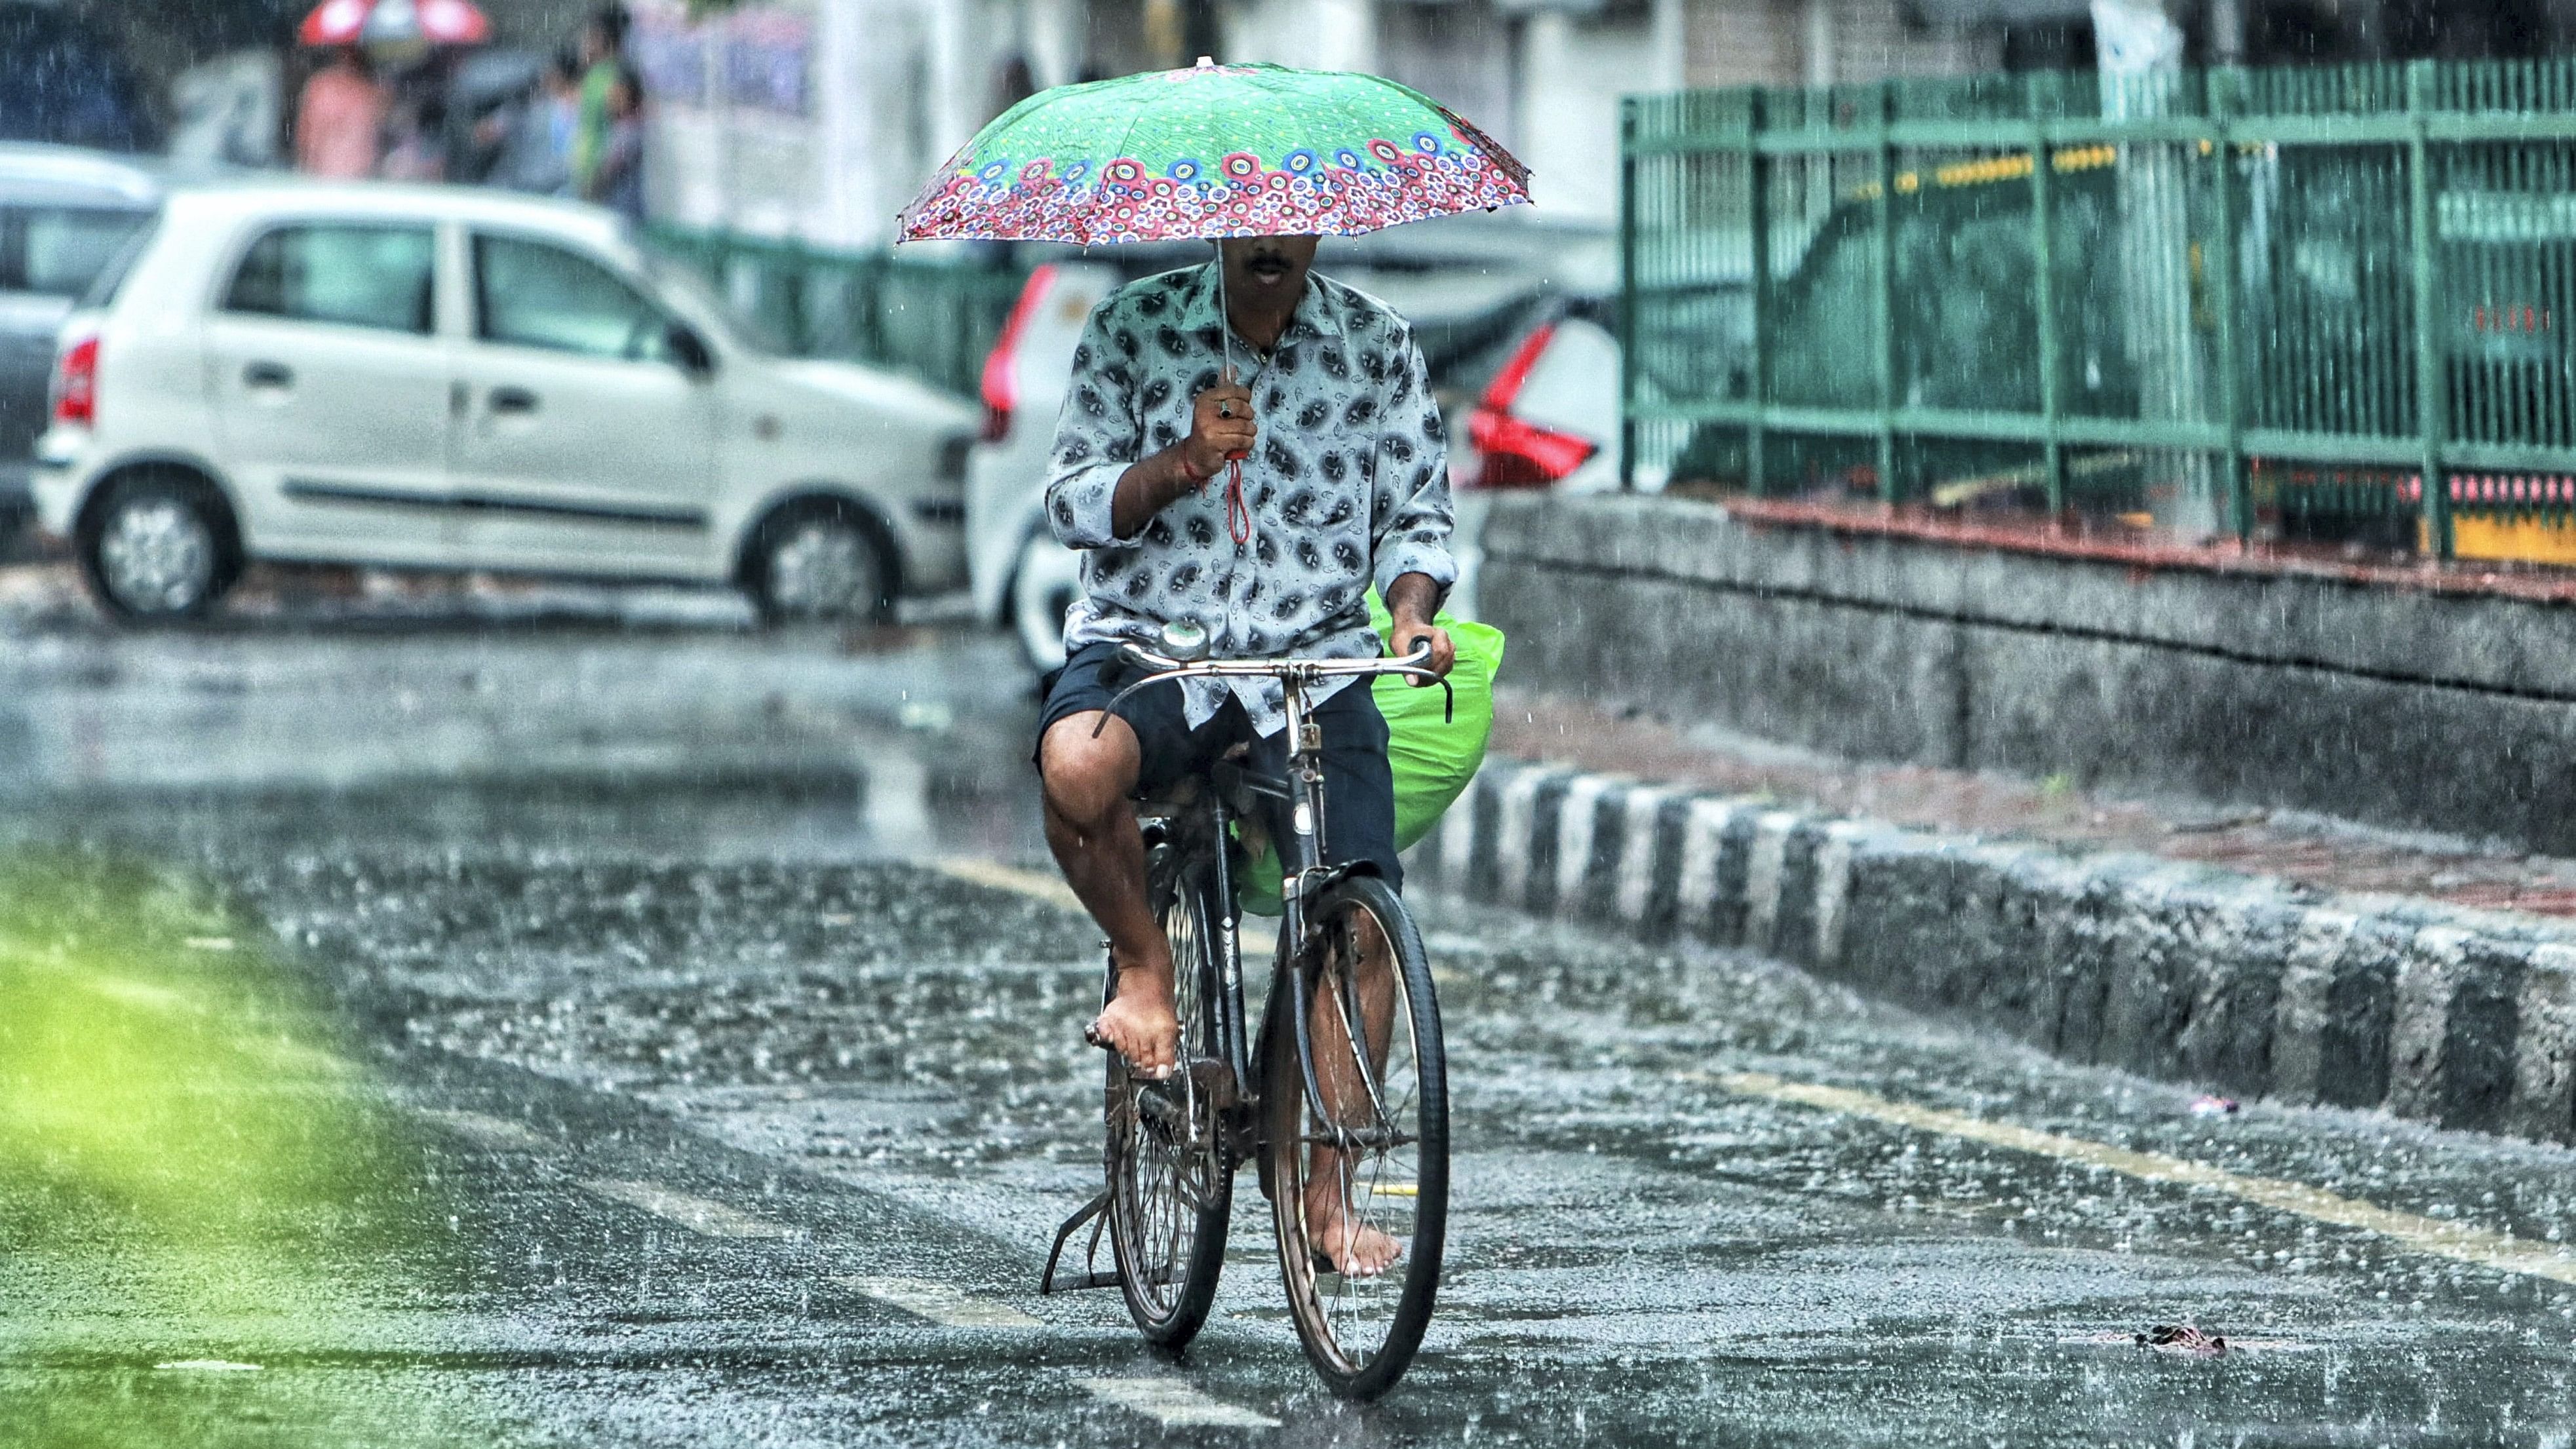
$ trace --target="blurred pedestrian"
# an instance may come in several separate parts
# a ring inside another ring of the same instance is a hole
[[[310,77],[300,93],[295,130],[297,168],[312,175],[340,178],[361,178],[376,175],[382,148],[382,133],[390,100],[359,47],[342,47],[334,62]]]
[[[578,51],[566,45],[541,74],[534,89],[515,107],[486,118],[490,143],[499,147],[498,157],[486,179],[490,184],[541,195],[565,195],[570,190],[572,153],[583,67]]]
[[[581,31],[580,50],[584,68],[580,87],[570,169],[575,194],[586,200],[604,200],[601,170],[616,122],[615,99],[624,71],[623,47],[629,20],[623,5],[613,1],[593,11]],[[640,105],[641,93],[637,87],[636,98]]]
[[[589,198],[640,224],[644,219],[643,164],[645,124],[643,92],[639,75],[630,67],[621,66],[610,94],[610,121],[607,139],[592,174]]]
[[[377,174],[388,180],[434,182],[444,178],[446,149],[446,106],[443,86],[435,72],[416,76],[391,108],[384,154],[379,162]]]

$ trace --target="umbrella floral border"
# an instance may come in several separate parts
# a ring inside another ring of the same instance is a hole
[[[1249,235],[1350,234],[1462,212],[1528,203],[1527,169],[1471,122],[1434,103],[1449,135],[1426,130],[1402,140],[1382,137],[1325,152],[1299,146],[1271,159],[1239,150],[1215,158],[1177,157],[1157,177],[1133,157],[1119,157],[1092,169],[1087,162],[980,154],[970,142],[901,216],[901,239],[1048,240],[1084,245]]]

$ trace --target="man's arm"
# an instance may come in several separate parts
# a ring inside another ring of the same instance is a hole
[[[1132,398],[1139,361],[1118,344],[1123,331],[1109,325],[1115,296],[1095,309],[1075,353],[1072,375],[1058,421],[1045,497],[1050,529],[1061,544],[1077,550],[1108,547],[1138,536],[1158,511],[1215,475],[1229,453],[1250,449],[1255,433],[1249,394],[1239,386],[1221,385],[1196,397],[1191,435],[1168,447],[1142,457],[1143,427]]]
[[[1394,655],[1400,658],[1412,653],[1421,641],[1429,640],[1432,650],[1429,666],[1435,674],[1445,676],[1455,664],[1455,646],[1447,632],[1433,623],[1442,595],[1441,587],[1424,573],[1405,573],[1384,592],[1392,622],[1390,646]]]
[[[1377,455],[1371,527],[1376,577],[1392,618],[1389,643],[1396,656],[1408,655],[1424,639],[1432,645],[1431,668],[1444,676],[1454,663],[1455,649],[1446,632],[1432,623],[1448,588],[1456,580],[1456,566],[1447,546],[1453,527],[1445,449],[1445,425],[1427,381],[1427,370],[1418,348],[1404,338],[1405,364],[1392,374]]]
[[[1250,451],[1256,434],[1249,391],[1229,382],[1199,394],[1194,401],[1193,427],[1190,436],[1129,466],[1119,477],[1111,507],[1112,532],[1121,540],[1136,537],[1155,514],[1185,493],[1201,488],[1233,456]]]

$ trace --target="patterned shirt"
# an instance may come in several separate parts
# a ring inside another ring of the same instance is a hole
[[[1143,279],[1114,292],[1093,311],[1079,346],[1056,437],[1046,499],[1053,532],[1064,545],[1082,551],[1083,597],[1067,615],[1066,648],[1130,639],[1158,649],[1162,625],[1186,619],[1207,629],[1212,657],[1372,657],[1383,652],[1364,605],[1367,588],[1420,572],[1444,590],[1455,581],[1444,425],[1408,324],[1379,300],[1310,272],[1304,295],[1267,359],[1236,336],[1232,351],[1237,380],[1252,393],[1259,438],[1240,466],[1252,537],[1239,545],[1229,531],[1226,472],[1161,509],[1132,540],[1114,537],[1111,502],[1124,469],[1189,434],[1196,394],[1217,385],[1225,358],[1214,262]],[[1285,725],[1277,680],[1187,680],[1186,720],[1195,728],[1214,715],[1230,689],[1263,736]],[[1309,691],[1317,703],[1351,681],[1343,679]]]

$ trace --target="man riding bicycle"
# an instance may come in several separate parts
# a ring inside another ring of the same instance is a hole
[[[1175,1069],[1178,1039],[1171,950],[1148,904],[1145,851],[1133,807],[1242,744],[1256,770],[1280,775],[1289,750],[1277,679],[1186,679],[1110,703],[1131,676],[1118,651],[1128,641],[1160,649],[1166,624],[1203,628],[1212,658],[1368,658],[1383,652],[1364,599],[1374,581],[1394,621],[1388,643],[1399,657],[1427,643],[1433,672],[1447,674],[1455,651],[1433,618],[1455,575],[1443,422],[1408,325],[1381,301],[1310,272],[1316,236],[1225,239],[1214,262],[1137,281],[1106,298],[1089,317],[1058,428],[1045,503],[1055,537],[1081,552],[1084,593],[1066,621],[1067,665],[1048,680],[1037,752],[1048,842],[1071,888],[1108,935],[1116,975],[1115,995],[1085,1034],[1149,1077]],[[1358,863],[1401,885],[1387,727],[1368,688],[1342,678],[1310,688],[1325,773],[1324,863]],[[1358,1221],[1326,1170],[1314,1171],[1306,1211],[1312,1249],[1345,1275],[1373,1275],[1394,1263],[1402,1245]],[[1387,1001],[1362,981],[1363,1028],[1374,1041],[1386,1032]],[[1371,968],[1384,972],[1382,940],[1367,950]]]

